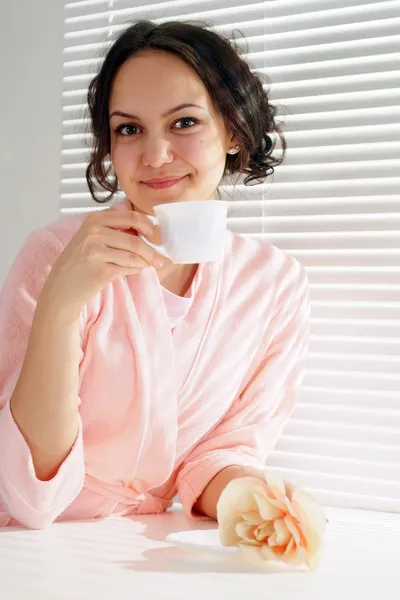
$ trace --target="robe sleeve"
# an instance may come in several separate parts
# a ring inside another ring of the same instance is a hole
[[[268,341],[263,343],[250,369],[243,388],[227,412],[210,433],[198,443],[180,466],[177,477],[177,487],[181,503],[186,514],[193,519],[209,519],[194,510],[193,506],[208,484],[218,472],[227,467],[235,465],[263,468],[283,429],[294,411],[304,376],[306,359],[308,354],[310,323],[310,305],[308,279],[304,267],[296,261],[300,271],[281,296],[266,335]]]
[[[46,229],[33,231],[26,240],[13,263],[0,293],[0,504],[6,512],[24,526],[31,529],[45,529],[71,504],[83,487],[85,471],[82,435],[82,423],[79,417],[79,432],[70,452],[61,465],[55,476],[50,481],[41,481],[36,476],[29,446],[13,418],[10,408],[10,400],[20,374],[28,343],[28,339],[38,298],[53,264],[63,249],[62,244],[52,232]]]

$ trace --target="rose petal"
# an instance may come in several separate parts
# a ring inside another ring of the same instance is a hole
[[[296,566],[303,564],[305,561],[305,554],[303,548],[297,547],[293,538],[292,537],[288,545],[287,545],[285,553],[282,557],[282,561],[286,564]]]
[[[293,549],[295,548],[295,542],[293,537],[292,537],[289,542],[287,546],[285,554],[287,555],[287,556],[291,554]]]
[[[280,502],[282,501],[277,500],[271,496],[272,492],[270,490],[269,493],[267,493],[263,492],[268,500],[269,504],[274,507],[278,509],[283,513],[282,516],[286,513],[286,506],[285,502]]]
[[[228,520],[226,519],[224,523],[219,523],[219,530],[218,528],[219,536],[219,541],[222,546],[236,546],[240,539],[236,532],[236,522],[234,516]]]
[[[284,520],[285,524],[291,535],[294,539],[296,546],[303,546],[306,541],[302,535],[301,531],[297,526],[294,520],[291,515],[287,514],[284,518]]]
[[[295,509],[299,508],[299,513],[302,512],[302,518],[308,516],[308,520],[311,522],[321,535],[325,532],[327,519],[326,520],[326,515],[322,507],[313,496],[302,489],[298,489],[294,495],[294,500],[293,504]]]
[[[304,538],[308,556],[313,558],[319,551],[322,544],[322,540],[326,527],[326,516],[322,508],[313,497],[303,490],[298,490],[293,495],[292,501],[295,511],[299,515],[301,522],[300,528]]]
[[[319,554],[312,557],[306,557],[305,560],[306,564],[311,571],[315,571],[319,566],[320,562],[320,554]]]
[[[265,489],[265,483],[258,479],[251,477],[237,477],[239,478],[232,479],[223,490],[217,504],[217,512],[219,507],[222,513],[227,510],[234,510],[238,514],[257,511],[258,508],[253,496],[254,491]]]
[[[288,500],[291,500],[293,494],[297,487],[295,483],[291,481],[287,480],[285,480],[286,497],[290,499]]]
[[[280,561],[282,554],[278,555],[274,550],[268,547],[268,545],[254,546],[247,545],[246,543],[239,543],[237,547],[239,548],[241,552],[251,559],[257,561]]]
[[[241,521],[241,513],[258,512],[258,507],[253,496],[253,491],[259,487],[265,487],[265,483],[258,479],[250,477],[242,477],[231,480],[227,486],[223,489],[217,504],[217,519],[219,526],[219,536],[221,545],[226,546],[235,546],[239,540],[235,530],[236,523]]]
[[[300,517],[296,511],[295,510],[290,499],[287,496],[284,500],[284,503],[286,511],[287,512],[292,516],[295,520],[296,521],[300,522]]]
[[[272,491],[276,499],[283,504],[286,493],[285,484],[283,479],[279,476],[265,471],[264,473],[264,477],[269,489]]]
[[[292,537],[292,535],[285,522],[285,518],[283,519],[276,519],[273,524],[274,528],[276,532],[276,540],[279,545],[285,545],[289,543]]]
[[[260,514],[263,520],[268,521],[273,520],[277,518],[281,518],[285,514],[283,510],[276,506],[276,502],[267,497],[264,491],[262,494],[255,490],[253,496],[258,508]]]
[[[271,548],[275,546],[276,546],[280,545],[278,544],[276,532],[273,532],[268,538],[268,546]]]
[[[245,513],[242,513],[242,518],[247,522],[254,525],[258,525],[262,523],[262,518],[258,510],[256,511],[249,512]]]
[[[275,532],[274,524],[273,520],[268,522],[262,523],[255,528],[254,531],[255,538],[261,542],[266,539]]]
[[[260,557],[265,561],[280,561],[280,557],[276,554],[275,549],[270,548],[268,545],[263,545],[261,549]]]
[[[295,543],[293,547],[290,551],[290,553],[286,554],[282,557],[282,561],[286,564],[288,565],[297,566],[304,564],[305,560],[305,555],[304,551],[300,548],[296,547]]]
[[[278,545],[274,546],[271,547],[268,543],[268,547],[273,551],[276,556],[276,560],[281,560],[286,551],[286,546],[282,546]]]
[[[240,539],[250,543],[253,545],[258,545],[258,542],[254,535],[254,526],[249,524],[245,522],[240,522],[236,524],[236,533]]]

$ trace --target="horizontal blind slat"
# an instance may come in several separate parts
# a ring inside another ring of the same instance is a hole
[[[286,468],[289,463],[293,469],[304,470],[311,470],[318,475],[323,474],[327,471],[332,475],[343,475],[356,478],[359,477],[372,478],[378,481],[390,482],[400,478],[399,468],[399,463],[395,464],[389,464],[385,461],[380,461],[374,460],[366,461],[342,457],[337,457],[317,456],[310,453],[303,454],[279,451],[275,451],[269,459],[268,464],[278,469]]]
[[[301,402],[297,405],[293,414],[293,418],[306,421],[311,420],[324,423],[351,424],[370,426],[384,427],[389,421],[392,427],[396,427],[400,429],[400,407],[395,409],[390,409],[359,407],[346,406],[341,399],[334,405],[313,402],[307,399],[307,402]]]
[[[372,357],[378,356],[379,358],[384,357],[384,361],[388,357],[392,356],[396,357],[400,357],[400,340],[390,339],[383,336],[379,338],[366,335],[357,337],[346,336],[310,335],[310,341],[309,350],[312,355],[320,354],[325,352],[329,354],[337,355],[339,353],[343,353],[343,347],[347,352]],[[399,403],[398,396],[396,400],[397,406]],[[311,299],[314,294],[311,293]]]
[[[395,480],[383,480],[371,476],[367,477],[357,476],[357,477],[327,472],[312,472],[304,467],[296,469],[280,465],[278,469],[272,465],[270,467],[267,460],[267,465],[272,472],[278,471],[285,480],[301,481],[304,487],[322,487],[329,491],[341,492],[343,489],[350,493],[367,495],[371,494],[372,491],[388,498],[395,499],[400,503],[399,497],[400,483]]]
[[[394,445],[372,443],[368,441],[360,442],[344,441],[320,438],[314,438],[290,435],[283,432],[277,443],[274,452],[284,451],[287,455],[288,465],[291,461],[291,455],[299,453],[310,454],[314,456],[340,457],[367,462],[370,461],[378,461],[396,465],[400,464],[400,450],[398,446]]]

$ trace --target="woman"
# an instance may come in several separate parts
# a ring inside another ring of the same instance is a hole
[[[68,216],[31,233],[13,264],[0,296],[0,526],[17,525],[39,530],[59,521],[165,511],[178,493],[186,513],[195,519],[215,518],[219,494],[231,480],[261,469],[294,409],[303,375],[309,335],[309,301],[307,277],[303,266],[276,246],[228,232],[222,261],[178,266],[165,258],[162,266],[156,262],[161,258],[137,233],[159,243],[159,233],[147,217],[158,203],[214,199],[223,174],[248,173],[245,183],[267,176],[280,161],[270,156],[274,146],[268,133],[277,132],[286,146],[261,82],[226,39],[200,25],[178,22],[156,25],[145,20],[128,27],[114,42],[87,93],[95,145],[85,175],[95,201],[94,180],[113,195],[120,186],[126,196],[123,201],[93,214]],[[181,178],[168,190],[147,184],[150,179]],[[103,165],[109,157],[113,168]]]

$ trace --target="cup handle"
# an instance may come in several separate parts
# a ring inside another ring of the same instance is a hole
[[[146,237],[139,233],[139,237],[140,237],[149,245],[158,252],[164,256],[168,258],[165,248],[163,244],[158,245],[153,243],[149,241]],[[158,225],[158,223],[157,216],[150,215],[146,215],[152,222],[154,225]]]

